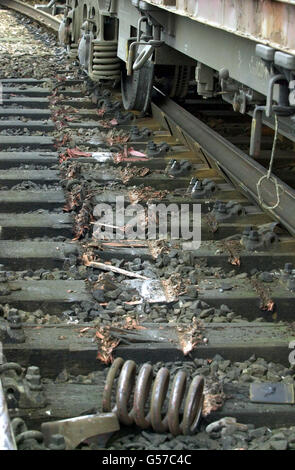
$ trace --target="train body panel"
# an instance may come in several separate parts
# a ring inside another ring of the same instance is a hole
[[[230,78],[259,93],[266,95],[269,81],[269,71],[260,58],[256,56],[255,49],[256,43],[242,37],[235,37],[227,31],[200,23],[184,15],[179,15],[171,12],[171,6],[167,12],[157,8],[149,12],[146,6],[144,11],[149,13],[152,17],[162,25],[162,38],[167,46],[182,54],[182,61],[190,58],[208,67],[213,71],[228,70]],[[139,10],[135,9],[131,0],[119,0],[118,5],[118,17],[120,22],[118,56],[126,62],[128,49],[126,45],[130,37],[130,26],[136,28],[140,17]],[[155,63],[166,63],[160,59]],[[153,2],[143,2],[151,4]]]
[[[295,32],[294,28],[295,18],[295,6],[294,1],[289,0],[200,0],[148,0],[144,3],[157,6],[175,14],[189,18],[205,25],[214,27],[245,38],[251,40],[263,43],[291,54],[295,54]]]

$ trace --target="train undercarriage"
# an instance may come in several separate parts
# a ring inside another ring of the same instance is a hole
[[[280,133],[295,142],[294,114],[295,110],[295,43],[290,26],[295,15],[295,7],[288,1],[277,1],[255,2],[251,0],[231,2],[231,10],[224,0],[213,1],[216,10],[213,18],[212,5],[208,8],[203,0],[197,2],[165,0],[150,1],[124,0],[67,0],[64,9],[64,17],[60,31],[60,41],[67,46],[72,57],[78,57],[82,66],[92,80],[99,82],[121,83],[124,105],[127,110],[137,110],[145,112],[149,106],[154,85],[169,96],[179,100],[185,98],[189,90],[193,90],[205,99],[220,97],[232,105],[234,111],[253,116],[250,150],[250,156],[257,157],[260,152],[261,129],[263,124],[276,128]],[[253,25],[243,23],[243,14],[253,13]]]

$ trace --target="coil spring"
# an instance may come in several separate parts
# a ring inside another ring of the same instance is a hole
[[[93,47],[93,55],[90,75],[93,80],[107,79],[110,80],[116,80],[120,79],[121,75],[121,63],[117,56],[118,41],[104,41],[92,40]]]
[[[204,378],[200,376],[195,377],[187,389],[187,375],[183,370],[177,373],[172,384],[169,398],[168,409],[164,417],[162,415],[162,410],[168,391],[170,374],[167,368],[160,368],[153,382],[153,367],[149,364],[145,364],[140,368],[136,381],[136,362],[129,360],[125,362],[122,358],[117,358],[112,365],[108,373],[103,394],[103,412],[115,412],[120,422],[128,426],[134,424],[143,429],[152,427],[155,432],[162,433],[168,431],[175,436],[180,434],[191,435],[196,432],[201,415],[203,403]],[[112,406],[113,384],[120,371],[117,384],[115,406]],[[181,424],[180,417],[181,405],[184,399],[183,414]],[[131,400],[133,394],[133,408],[128,411],[129,404]],[[150,390],[151,391],[149,411],[146,413]]]

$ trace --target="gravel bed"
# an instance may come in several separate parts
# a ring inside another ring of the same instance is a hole
[[[58,315],[50,315],[41,309],[31,312],[11,308],[8,304],[0,305],[0,326],[11,313],[18,313],[24,323],[40,325],[51,324],[87,323],[91,326],[109,326],[128,317],[134,318],[141,324],[145,322],[158,324],[191,325],[195,318],[205,323],[239,323],[248,321],[223,303],[217,309],[198,299],[198,282],[206,278],[241,280],[252,276],[266,283],[272,282],[275,273],[268,275],[257,270],[247,273],[238,273],[234,270],[228,272],[197,263],[192,254],[170,249],[170,253],[162,253],[155,262],[146,261],[138,257],[125,261],[115,258],[110,260],[112,265],[129,270],[153,279],[169,280],[172,276],[178,283],[181,291],[185,284],[185,292],[177,301],[170,304],[150,304],[144,301],[136,305],[129,303],[141,301],[137,289],[123,287],[124,276],[112,273],[103,274],[98,270],[81,265],[76,256],[66,259],[63,269],[53,269],[25,270],[20,272],[6,271],[2,268],[0,274],[0,297],[9,293],[8,282],[16,280],[85,280],[94,297],[91,301],[76,303]],[[243,449],[276,450],[295,449],[295,427],[270,430],[266,427],[255,428],[252,423],[238,423],[229,418],[212,426],[204,418],[199,432],[193,437],[181,436],[175,437],[168,433],[160,434],[145,430],[123,428],[120,434],[116,435],[108,445],[109,450],[130,450],[135,449],[158,450],[182,450],[205,449],[216,450]],[[0,62],[2,78],[49,78],[42,86],[52,88],[57,69],[64,71],[67,78],[77,78],[82,76],[73,62],[69,62],[54,35],[30,20],[14,13],[0,10],[0,35],[4,39],[0,45]],[[206,381],[206,393],[220,395],[224,400],[223,388],[226,384],[245,385],[255,382],[273,381],[294,384],[295,375],[294,370],[253,356],[243,362],[232,362],[219,355],[210,360],[200,359],[170,363],[157,363],[154,367],[155,372],[165,365],[173,375],[178,369],[184,369],[190,378],[202,374]],[[87,130],[81,128],[51,132],[51,136],[58,138],[68,132],[67,147],[79,146],[81,150],[89,151],[108,141],[111,131]],[[55,383],[73,383],[88,385],[101,383],[107,371],[94,372],[86,376],[74,376],[64,371],[56,378]],[[60,190],[60,184],[40,185],[31,182],[23,182],[12,189],[21,191]],[[121,184],[100,185],[90,179],[87,190],[98,193],[106,188],[128,189]],[[1,131],[0,135],[32,135],[30,129]],[[31,148],[24,146],[20,148],[9,147],[7,151],[27,152]],[[45,237],[33,240],[69,241],[63,237],[49,238]],[[101,169],[100,165],[85,165],[84,170],[91,171]],[[23,164],[22,169],[41,169],[45,167]],[[83,241],[92,240],[90,232]],[[41,137],[45,132],[34,132]],[[33,150],[47,153],[42,148]],[[254,321],[265,321],[262,316]],[[63,209],[58,209],[53,213],[61,213]],[[58,103],[51,108],[58,109]]]

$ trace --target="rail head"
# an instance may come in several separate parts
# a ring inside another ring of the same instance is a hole
[[[45,26],[53,31],[57,34],[60,26],[61,20],[47,13],[37,9],[18,0],[0,0],[0,6],[8,8],[23,14],[36,21],[42,25]]]
[[[199,145],[208,157],[212,159],[215,164],[223,170],[233,184],[247,196],[260,205],[258,190],[258,184],[261,179],[267,175],[267,170],[261,165],[197,118],[182,108],[176,103],[158,90],[154,88],[154,96],[152,106],[154,115],[158,117],[160,122],[169,127],[169,130],[179,136],[180,140],[185,137],[184,143],[190,141]],[[278,221],[294,236],[295,234],[295,191],[288,185],[272,174],[280,188],[280,198],[278,206],[271,209],[267,209],[263,206],[261,206],[263,210],[267,212]],[[272,206],[276,197],[274,179],[264,179],[262,192],[264,204],[268,206]]]

